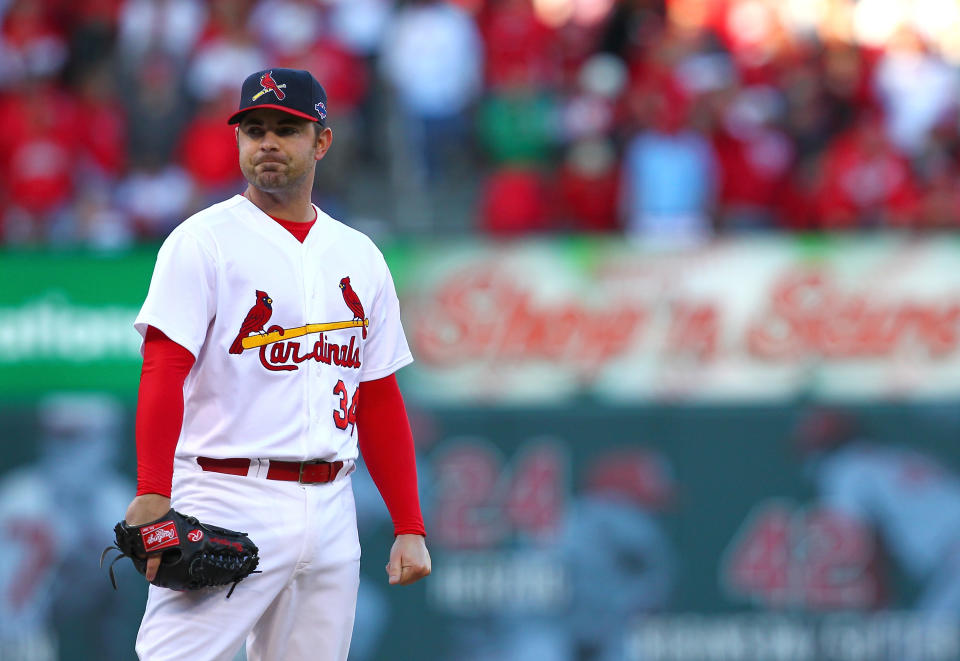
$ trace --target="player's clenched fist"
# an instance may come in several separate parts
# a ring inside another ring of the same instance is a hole
[[[397,536],[391,549],[389,561],[386,568],[390,584],[408,585],[431,574],[431,559],[425,543],[424,537],[420,535],[404,534]]]

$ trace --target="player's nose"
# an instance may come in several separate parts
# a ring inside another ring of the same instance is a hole
[[[279,148],[279,142],[277,134],[270,130],[265,130],[260,142],[260,150],[274,150]]]

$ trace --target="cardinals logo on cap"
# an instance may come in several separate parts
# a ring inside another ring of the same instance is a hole
[[[252,97],[252,101],[255,101],[262,96],[268,93],[273,92],[276,96],[277,100],[283,100],[286,95],[281,89],[286,88],[286,84],[278,84],[273,78],[273,72],[269,71],[261,76],[260,83],[262,90],[257,93]]]

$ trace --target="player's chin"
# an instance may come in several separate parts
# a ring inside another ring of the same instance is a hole
[[[256,175],[252,183],[257,188],[266,192],[273,192],[285,190],[288,186],[289,182],[286,174],[277,172],[261,172]]]

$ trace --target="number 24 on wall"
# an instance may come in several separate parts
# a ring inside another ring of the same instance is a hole
[[[483,438],[470,437],[446,440],[443,449],[433,456],[431,463],[436,473],[437,494],[434,538],[444,545],[454,548],[491,548],[506,542],[512,533],[519,532],[535,537],[546,538],[557,532],[564,512],[568,481],[568,454],[554,439],[541,438],[526,441],[515,456],[508,462],[497,448]]]

